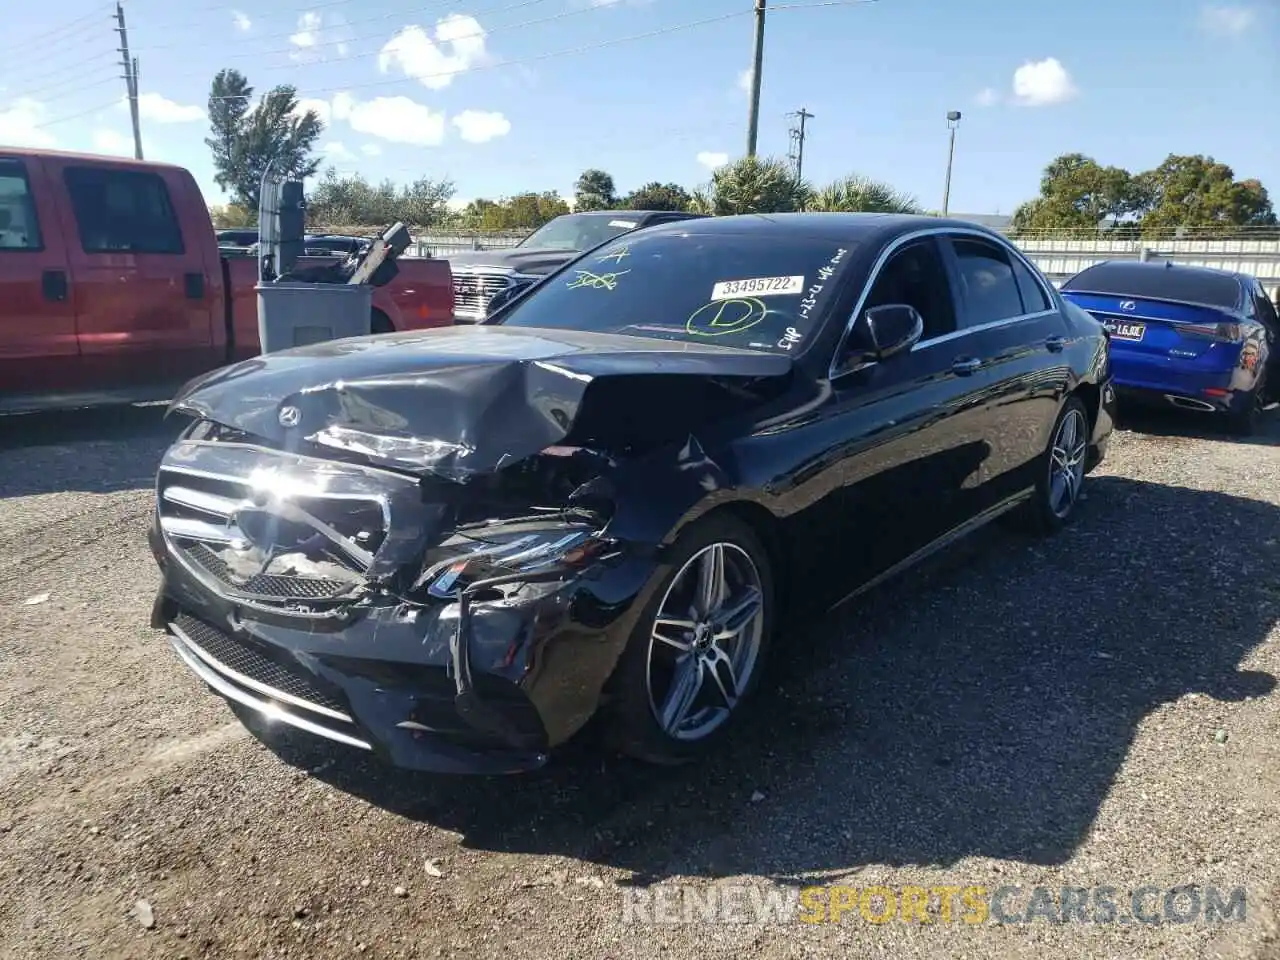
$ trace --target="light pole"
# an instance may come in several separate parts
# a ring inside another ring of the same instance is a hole
[[[950,130],[949,141],[949,150],[942,208],[942,215],[947,217],[949,208],[949,199],[955,143],[956,129],[962,116],[960,111],[948,111],[946,116]]]

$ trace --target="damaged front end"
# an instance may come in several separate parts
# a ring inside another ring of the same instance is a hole
[[[553,743],[570,735],[594,708],[590,668],[609,669],[611,603],[601,603],[591,583],[607,570],[622,574],[613,585],[625,593],[644,579],[605,532],[612,512],[607,480],[609,458],[582,449],[552,448],[517,465],[466,485],[272,449],[208,421],[199,421],[167,452],[159,469],[152,546],[165,580],[153,617],[184,662],[221,695],[264,716],[352,746],[375,750],[402,767],[450,771],[505,771],[538,766]],[[587,647],[588,674],[574,683],[530,684],[549,659],[577,658],[573,647]]]
[[[192,383],[173,404],[195,421],[164,456],[158,472],[152,546],[164,579],[153,616],[185,663],[219,694],[261,715],[383,756],[399,767],[452,772],[506,772],[536,767],[595,713],[659,563],[657,546],[677,516],[727,481],[692,436],[779,393],[788,381],[789,360],[710,348],[656,353],[636,338],[521,336],[486,330],[459,332],[446,328],[413,337],[360,339],[260,357]],[[616,412],[644,407],[650,415],[624,422]]]

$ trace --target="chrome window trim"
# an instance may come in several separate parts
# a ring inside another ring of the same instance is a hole
[[[840,337],[828,367],[828,380],[833,380],[845,374],[877,365],[879,361],[871,361],[843,371],[836,371],[836,363],[841,356],[868,297],[888,260],[900,249],[911,242],[930,237],[966,236],[991,242],[1017,258],[1025,265],[1053,308],[963,328],[959,327],[951,332],[917,342],[909,352],[958,339],[964,336],[1058,313],[1056,290],[1049,285],[1035,265],[1015,246],[1003,238],[980,229],[954,226],[924,228],[902,235],[889,244],[876,260]]]

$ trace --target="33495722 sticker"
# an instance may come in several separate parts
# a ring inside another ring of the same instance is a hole
[[[710,298],[712,302],[745,297],[755,297],[775,295],[794,295],[804,291],[804,278],[801,274],[795,276],[769,277],[722,281],[715,284]]]

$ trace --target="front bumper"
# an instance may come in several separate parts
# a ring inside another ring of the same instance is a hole
[[[629,603],[616,601],[645,583],[648,567],[635,561],[546,584],[518,599],[476,601],[464,619],[455,600],[410,605],[389,591],[372,590],[349,604],[270,606],[227,587],[191,549],[162,529],[159,508],[150,532],[151,546],[163,576],[152,614],[152,626],[166,631],[176,656],[214,692],[269,721],[327,739],[346,748],[371,752],[396,767],[430,772],[495,774],[528,771],[546,764],[550,750],[577,732],[596,711],[605,684],[630,633]],[[467,652],[467,696],[460,695],[458,650]],[[190,444],[178,461],[188,465],[195,447]]]

